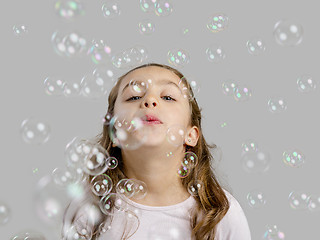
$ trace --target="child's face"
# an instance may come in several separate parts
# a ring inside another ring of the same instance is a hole
[[[155,66],[150,66],[135,70],[122,79],[115,104],[114,113],[116,115],[125,116],[126,120],[131,121],[134,117],[145,118],[146,115],[152,115],[160,120],[160,124],[157,123],[159,122],[149,123],[144,122],[143,126],[148,129],[148,133],[153,135],[148,137],[148,144],[159,144],[166,135],[168,129],[172,127],[175,132],[180,127],[187,131],[189,126],[190,118],[191,114],[188,99],[183,96],[182,87],[179,86],[180,78],[174,73],[167,69]],[[144,84],[133,85],[129,84],[131,81],[143,82]]]

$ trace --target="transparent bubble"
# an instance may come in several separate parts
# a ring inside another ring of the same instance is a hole
[[[104,148],[99,144],[95,143],[87,142],[85,147],[87,147],[90,149],[88,154],[84,157],[83,171],[91,175],[98,175],[103,173],[108,169],[107,160],[110,157],[106,149]]]
[[[285,234],[281,231],[280,231],[276,225],[268,226],[267,224],[266,229],[266,230],[263,236],[263,239],[268,240],[280,240],[285,239]]]
[[[169,50],[167,55],[169,63],[176,67],[183,67],[190,62],[190,58],[188,52],[182,49],[172,49],[174,50]]]
[[[180,87],[182,94],[184,98],[190,100],[188,101],[192,101],[194,99],[194,95],[192,95],[192,94],[189,90],[188,85],[188,81],[186,77],[184,75],[180,80],[178,86]]]
[[[66,54],[67,48],[65,44],[64,39],[66,35],[65,35],[58,31],[56,31],[52,34],[51,38],[51,42],[55,52],[56,53],[60,56],[66,56]]]
[[[247,198],[249,206],[253,208],[257,209],[261,208],[265,206],[267,201],[265,194],[262,191],[258,190],[252,190],[247,194]]]
[[[111,90],[114,85],[113,78],[106,78],[108,77],[92,74],[91,75],[87,75],[83,77],[80,84],[81,88],[81,94],[85,97],[91,99],[98,99],[104,96]]]
[[[118,161],[115,157],[111,157],[107,159],[108,170],[109,169],[115,169],[118,165]]]
[[[92,42],[89,48],[88,49],[87,54],[95,64],[109,64],[111,60],[111,51],[112,51],[110,46],[102,40],[92,40]]]
[[[185,228],[175,223],[170,222],[166,221],[159,221],[152,224],[152,225],[148,230],[148,238],[146,239],[163,240],[178,240],[191,238],[190,237],[188,233],[185,229]],[[161,228],[158,227],[161,226]],[[162,230],[165,229],[165,231]]]
[[[128,198],[130,198],[135,194],[135,190],[136,190],[134,186],[135,185],[135,181],[131,179],[122,179],[117,183],[116,187],[116,191],[121,197],[122,195]]]
[[[76,169],[75,169],[71,167],[67,167],[66,169],[60,168],[55,168],[52,173],[52,177],[57,186],[62,187],[66,187],[70,184],[76,183],[80,181],[82,177],[82,173],[77,172]]]
[[[248,101],[252,95],[252,90],[245,85],[237,85],[239,86],[235,87],[233,94],[234,99],[239,102]]]
[[[120,211],[126,211],[128,208],[128,204],[121,198],[119,194],[115,193],[111,193],[101,198],[99,205],[100,208],[103,213],[107,215],[111,215],[112,216],[116,214]]]
[[[159,16],[163,17],[171,15],[172,11],[173,13],[173,9],[172,2],[169,0],[157,0],[155,3],[155,12],[157,16]]]
[[[155,30],[155,24],[149,19],[145,19],[140,22],[139,23],[139,30],[141,34],[146,35],[151,35]]]
[[[196,154],[192,152],[186,152],[184,158],[182,162],[183,165],[189,168],[194,168],[198,163],[198,158]]]
[[[258,149],[258,145],[256,141],[252,139],[249,139],[245,140],[242,144],[242,151],[245,152],[256,152]]]
[[[155,3],[158,1],[156,0],[140,0],[140,7],[142,11],[147,12],[154,12],[155,10]]]
[[[260,150],[257,150],[259,151],[242,153],[241,160],[242,168],[246,171],[250,173],[263,173],[269,170],[270,166],[270,158],[268,153]]]
[[[49,95],[51,95],[60,96],[64,94],[64,87],[65,83],[62,79],[58,78],[47,77],[44,81],[45,92]]]
[[[10,220],[11,216],[11,211],[8,205],[5,203],[1,201],[0,202],[0,225],[4,225],[5,224]]]
[[[66,240],[88,240],[92,239],[92,232],[89,226],[85,226],[85,224],[79,224],[79,220],[78,222],[76,219],[77,223],[76,225],[72,225],[66,232],[66,234],[65,232]]]
[[[176,173],[178,177],[183,178],[187,177],[190,173],[191,171],[192,170],[181,163],[181,166],[178,168]]]
[[[110,19],[114,18],[120,15],[121,13],[121,9],[120,9],[118,4],[117,1],[113,0],[110,0],[102,5],[102,9],[103,15],[105,18]]]
[[[206,50],[207,59],[211,62],[216,63],[222,62],[226,57],[226,55],[225,51],[220,45],[212,44]]]
[[[199,192],[204,186],[202,181],[200,180],[193,180],[188,183],[188,192],[193,196],[197,196]]]
[[[174,126],[170,126],[167,131],[166,134],[167,141],[171,144],[175,146],[181,146],[184,142],[185,140],[186,130],[183,126],[177,125],[172,125]]]
[[[136,179],[132,179],[130,180],[134,182],[133,189],[134,187],[134,194],[132,196],[133,199],[137,199],[138,200],[142,199],[146,196],[147,192],[147,185],[142,181]]]
[[[291,21],[287,20],[280,20],[275,24],[273,34],[275,39],[278,44],[285,46],[295,46],[301,43],[303,38],[303,29],[301,25]]]
[[[320,211],[320,194],[313,194],[309,196],[307,200],[308,202],[308,209],[313,212],[318,211]]]
[[[79,137],[75,137],[66,145],[65,152],[65,157],[67,164],[74,167],[75,168],[79,167],[82,168],[83,164],[85,155],[83,151],[83,147],[85,142],[85,140],[81,140]]]
[[[198,96],[199,93],[201,88],[200,82],[196,81],[193,77],[189,76],[187,78],[190,86],[192,90],[194,97]]]
[[[182,27],[181,31],[181,35],[184,36],[185,36],[189,35],[190,31],[191,30],[187,27]]]
[[[288,199],[290,207],[295,210],[307,210],[308,208],[308,196],[305,192],[299,191],[292,191],[289,195]]]
[[[33,230],[23,230],[13,236],[11,239],[14,240],[46,240],[47,238],[41,233],[37,231]]]
[[[112,63],[116,68],[120,69],[124,69],[130,67],[134,67],[139,64],[140,64],[148,58],[148,52],[146,48],[140,45],[135,45],[134,47],[127,49],[112,56]]]
[[[300,92],[307,93],[315,90],[317,85],[317,82],[311,78],[313,77],[309,75],[302,75],[297,79],[297,83],[298,89]]]
[[[208,20],[207,24],[207,28],[212,32],[219,32],[227,28],[229,23],[229,19],[227,15],[223,13],[218,13],[211,15]]]
[[[279,113],[284,112],[287,108],[287,103],[284,99],[283,97],[277,96],[272,96],[268,101],[268,108],[270,112],[275,113]]]
[[[65,97],[70,97],[68,98],[80,96],[81,92],[81,86],[79,81],[79,83],[77,82],[65,82],[63,86],[63,93]]]
[[[138,51],[141,55],[139,55],[140,57],[139,61],[138,62],[138,63],[142,63],[144,61],[148,58],[148,49],[147,51],[146,47],[140,45],[136,45],[132,48]]]
[[[20,129],[20,133],[22,138],[24,142],[31,144],[36,144],[40,145],[45,143],[49,140],[51,132],[51,129],[49,125],[45,122],[37,119],[33,117],[32,117],[25,119],[22,123]]]
[[[107,232],[108,230],[109,232],[111,228],[112,230],[112,223],[111,218],[107,218],[106,221],[105,221],[100,224],[98,229],[99,233],[103,234]]]
[[[265,51],[266,47],[265,42],[260,38],[256,37],[247,41],[247,48],[249,53],[253,55],[259,55],[263,53]]]
[[[305,162],[305,156],[302,154],[300,150],[294,149],[289,149],[291,150],[284,151],[283,154],[283,162],[288,165],[292,167],[301,167]]]
[[[58,15],[63,18],[69,20],[73,19],[78,16],[84,15],[84,10],[81,1],[75,0],[60,0],[55,2],[55,10]]]
[[[230,79],[226,80],[222,83],[222,89],[224,94],[229,96],[233,96],[235,91],[238,87],[238,86],[234,80]]]
[[[13,27],[13,31],[15,35],[19,37],[22,36],[26,35],[28,33],[28,29],[26,25],[14,25]]]
[[[104,196],[110,193],[113,186],[112,181],[112,179],[106,174],[96,175],[91,181],[92,187],[92,192],[97,196]]]
[[[69,57],[78,56],[86,52],[87,42],[88,41],[79,34],[80,33],[73,32],[72,33],[65,35],[65,36],[62,41],[65,48],[65,52],[64,50],[65,55]]]

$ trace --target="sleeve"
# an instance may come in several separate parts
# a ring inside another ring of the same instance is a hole
[[[215,240],[251,240],[251,235],[247,219],[241,206],[239,203],[230,193],[226,192],[226,194],[229,200],[230,206],[230,207],[227,213],[219,223],[218,222]]]

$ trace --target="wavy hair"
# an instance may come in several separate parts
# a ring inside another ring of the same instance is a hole
[[[194,152],[198,157],[198,164],[193,168],[188,176],[180,180],[187,191],[189,181],[196,179],[202,181],[203,187],[199,190],[198,195],[193,196],[196,201],[196,205],[192,210],[190,220],[190,226],[192,230],[192,239],[201,240],[213,240],[216,232],[216,226],[226,214],[229,208],[229,202],[227,197],[215,175],[215,170],[212,166],[212,162],[215,161],[209,149],[214,149],[218,146],[214,145],[209,145],[206,141],[203,135],[201,125],[201,111],[195,98],[191,86],[182,73],[172,67],[162,64],[152,63],[148,63],[132,69],[120,77],[110,92],[108,99],[108,110],[105,118],[107,119],[114,114],[114,107],[118,94],[119,87],[122,80],[126,76],[131,72],[137,69],[150,66],[154,66],[164,68],[171,71],[184,81],[185,86],[191,97],[189,103],[191,110],[191,126],[197,126],[199,130],[199,138],[196,146],[192,147],[186,145],[184,150]],[[104,123],[102,133],[96,136],[94,141],[106,149],[111,156],[117,158],[118,162],[118,166],[114,169],[109,169],[105,172],[112,180],[114,187],[121,179],[128,178],[124,172],[124,165],[121,154],[121,149],[112,145],[112,141],[109,135],[109,125]],[[98,239],[99,235],[99,225],[107,220],[108,216],[104,215],[93,227],[93,235],[92,239]],[[86,175],[85,180],[89,187],[94,176]],[[91,192],[92,197],[97,205],[102,197],[97,197]],[[121,239],[128,239],[130,236],[123,234]],[[115,187],[110,191],[115,193]],[[71,221],[75,220],[74,216]]]

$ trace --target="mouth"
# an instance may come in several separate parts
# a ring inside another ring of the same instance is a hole
[[[142,120],[144,124],[152,125],[155,124],[162,124],[162,121],[155,116],[151,115],[144,115],[146,116],[142,117]]]

